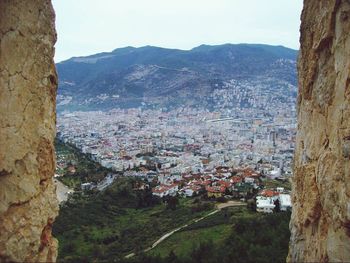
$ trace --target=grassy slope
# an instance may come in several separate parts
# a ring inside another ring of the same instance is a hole
[[[167,257],[172,250],[178,257],[182,258],[186,258],[190,255],[191,251],[201,243],[211,240],[215,243],[218,244],[224,240],[228,235],[230,229],[230,225],[223,224],[206,228],[193,230],[183,231],[176,233],[170,237],[150,252],[151,255],[157,255],[163,258]]]
[[[159,256],[163,258],[167,257],[172,250],[180,259],[188,259],[192,251],[199,246],[200,243],[211,242],[214,244],[220,245],[229,235],[231,231],[232,225],[235,219],[240,218],[247,218],[247,219],[260,216],[259,214],[253,213],[248,210],[244,207],[232,207],[221,210],[220,212],[210,216],[199,222],[193,224],[179,232],[176,233],[157,246],[157,247],[150,251],[149,254],[155,256]]]
[[[228,210],[225,217],[225,212],[216,215],[210,218],[205,222],[203,221],[197,225],[193,225],[186,230],[171,237],[154,250],[126,262],[131,263],[143,263],[147,262],[152,263],[215,263],[219,262],[226,263],[258,263],[285,262],[287,256],[290,233],[288,228],[290,217],[290,213],[281,213],[265,215],[256,214],[252,214],[248,211],[243,211],[231,214]],[[222,233],[222,238],[217,239],[217,233],[223,230],[225,225],[229,231]],[[223,218],[230,218],[225,224]],[[215,239],[210,240],[211,236]]]
[[[167,209],[163,203],[152,207],[139,209],[133,208],[121,208],[118,203],[118,198],[115,198],[116,201],[110,200],[105,203],[95,200],[81,203],[76,205],[63,208],[55,224],[54,233],[60,241],[59,259],[76,259],[93,258],[100,259],[113,258],[117,259],[131,252],[136,252],[149,246],[163,234],[173,229],[186,223],[192,219],[202,216],[206,211],[196,213],[192,212],[191,205],[191,201],[183,202],[174,210]]]

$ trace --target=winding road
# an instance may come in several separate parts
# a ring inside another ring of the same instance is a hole
[[[153,243],[151,247],[147,247],[147,248],[143,250],[143,252],[147,252],[154,248],[166,239],[175,233],[184,228],[189,226],[190,225],[198,222],[218,212],[222,209],[227,207],[242,206],[246,206],[246,203],[235,201],[229,201],[225,203],[220,203],[216,204],[216,210],[213,211],[204,216],[194,220],[191,222],[175,229],[167,233],[162,236],[156,241]],[[133,253],[131,253],[127,255],[126,254],[125,258],[130,258],[135,256],[137,254]]]

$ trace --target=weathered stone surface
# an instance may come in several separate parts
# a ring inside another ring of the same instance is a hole
[[[53,60],[56,37],[54,22],[54,12],[50,0],[23,1],[19,0],[0,0],[0,234],[0,261],[15,261],[19,262],[28,261],[39,262],[55,261],[57,252],[57,241],[51,237],[51,225],[58,212],[58,207],[52,177],[54,173],[55,162],[53,141],[55,134],[55,105],[57,78]]]
[[[297,143],[296,147],[293,184],[293,211],[290,225],[292,233],[288,261],[297,262],[350,262],[350,131],[350,0],[329,0],[325,1],[313,0],[305,1],[302,15],[301,34],[301,48],[298,66],[299,74],[298,123]]]

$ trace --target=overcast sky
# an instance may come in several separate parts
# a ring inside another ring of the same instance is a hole
[[[138,47],[148,45],[184,49],[190,49],[201,44],[248,43],[262,43],[276,45],[282,45],[295,49],[299,49],[299,33],[300,15],[302,7],[302,0],[52,0],[56,13],[56,25],[58,36],[55,59],[56,63],[74,56],[83,56],[111,50],[119,47],[132,46]]]

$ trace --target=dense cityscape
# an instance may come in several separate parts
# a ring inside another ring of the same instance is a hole
[[[125,176],[130,176],[142,178],[149,182],[156,181],[157,185],[152,190],[153,194],[161,197],[172,195],[192,196],[201,193],[206,192],[209,197],[221,197],[227,194],[244,198],[255,189],[263,189],[260,177],[288,181],[292,173],[291,169],[295,138],[295,110],[291,107],[281,107],[273,113],[254,109],[236,110],[234,116],[225,116],[219,112],[210,112],[203,110],[185,108],[167,112],[159,110],[124,109],[116,109],[106,112],[80,112],[66,113],[59,116],[57,125],[58,131],[57,135],[60,140],[76,147],[103,166]],[[260,206],[271,212],[274,206],[273,200],[268,199],[267,203],[260,199]],[[267,198],[275,197],[274,189],[265,189],[259,193]],[[114,181],[112,175],[103,182],[105,186]],[[81,186],[87,188],[97,187],[93,184],[88,182]],[[290,207],[290,197],[286,202]],[[284,188],[276,190],[285,192]]]

